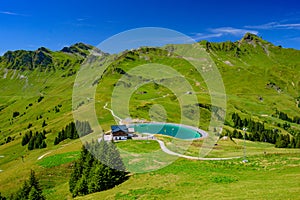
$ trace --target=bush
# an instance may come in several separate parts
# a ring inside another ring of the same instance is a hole
[[[17,112],[13,112],[13,118],[14,118],[20,115],[20,113],[16,111]]]
[[[37,101],[38,103],[42,101],[44,98],[44,96],[40,96]]]

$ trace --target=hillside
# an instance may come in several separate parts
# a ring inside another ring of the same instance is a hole
[[[125,88],[125,95],[129,96],[128,107],[131,118],[180,123],[184,122],[194,124],[204,130],[208,130],[213,107],[207,83],[187,60],[173,52],[184,50],[184,45],[168,45],[160,49],[147,47],[123,52],[118,55],[109,55],[89,45],[79,43],[58,51],[52,51],[43,47],[33,51],[18,50],[5,53],[0,59],[0,171],[0,192],[6,196],[18,190],[32,168],[36,170],[47,199],[58,199],[62,196],[70,198],[68,190],[68,180],[72,167],[72,161],[77,158],[82,144],[80,139],[67,139],[54,146],[54,141],[60,131],[73,120],[75,115],[79,121],[89,120],[94,103],[98,120],[91,122],[94,137],[99,137],[102,130],[107,131],[111,125],[116,123],[110,111],[104,108],[116,105],[116,114],[122,118],[128,117],[125,112],[126,104],[114,97],[124,93],[114,93],[120,85]],[[282,135],[290,135],[290,139],[300,136],[300,104],[300,50],[286,49],[272,44],[255,35],[247,33],[240,41],[215,43],[204,41],[199,43],[215,63],[222,77],[226,93],[226,113],[225,124],[222,134],[232,135],[235,129],[241,131],[232,116],[235,112],[241,117],[241,121],[247,119],[263,124],[264,129],[276,130]],[[173,196],[168,194],[175,186],[188,191],[198,183],[204,188],[215,187],[220,194],[229,190],[218,182],[232,183],[236,189],[248,185],[246,177],[253,176],[260,180],[265,176],[271,176],[284,168],[286,174],[279,177],[278,180],[293,176],[295,182],[299,176],[299,162],[296,158],[300,152],[296,149],[279,149],[266,142],[262,143],[255,140],[248,143],[253,162],[241,167],[244,174],[231,175],[225,176],[221,175],[227,166],[233,166],[237,173],[240,169],[238,161],[217,163],[211,162],[206,163],[179,159],[173,164],[157,172],[135,175],[126,183],[108,192],[96,194],[100,197],[119,198],[147,198],[154,194],[159,198],[171,198],[180,196],[177,190]],[[242,156],[243,151],[240,142],[225,144],[220,141],[208,157]],[[45,132],[47,148],[31,150],[21,144],[23,136],[30,131]],[[130,93],[132,88],[129,84],[138,84],[140,80],[139,73],[147,74],[148,70],[156,72],[155,76],[170,76],[161,82],[150,79]],[[194,142],[187,151],[187,155],[198,155],[201,144]],[[209,168],[217,167],[214,171],[194,172],[194,175],[184,176],[179,173],[189,174],[203,165]],[[211,176],[203,180],[210,182],[207,186],[201,185],[200,180],[193,182],[193,176]],[[144,71],[133,71],[138,66],[147,66],[154,63],[158,65]],[[137,151],[145,151],[145,144],[133,143]],[[276,198],[279,192],[272,194],[259,192],[262,197]],[[287,183],[278,181],[272,184],[268,179],[269,189]],[[162,69],[161,65],[170,66],[181,75]],[[156,144],[149,143],[149,150],[159,151]],[[266,172],[254,175],[252,170],[263,170],[270,166]],[[165,175],[173,176],[174,180],[171,187]],[[79,73],[88,76],[87,80],[76,79]],[[181,96],[176,95],[173,90],[163,85],[173,86]],[[188,91],[181,81],[182,77],[190,87]],[[141,188],[146,179],[150,179],[145,190]],[[289,162],[289,168],[282,167],[285,159]],[[269,158],[262,155],[264,151],[271,152]],[[252,191],[257,191],[254,187],[255,183],[249,183]],[[216,113],[220,114],[224,112],[220,108]],[[75,81],[80,85],[73,88]],[[288,186],[296,190],[292,183]],[[77,92],[76,99],[71,97]],[[200,110],[200,116],[194,110]],[[98,121],[102,128],[97,128]],[[120,143],[120,148],[127,148]],[[279,157],[276,153],[285,154]],[[240,181],[242,185],[235,184]],[[97,198],[92,195],[90,199]],[[96,91],[95,97],[92,91]],[[283,198],[288,197],[281,194]]]

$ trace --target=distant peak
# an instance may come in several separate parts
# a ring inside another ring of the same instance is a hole
[[[84,57],[85,57],[89,54],[89,50],[95,49],[94,48],[93,46],[82,43],[77,43],[73,45],[72,45],[69,47],[64,47],[61,51],[61,52],[68,53],[78,54]]]
[[[248,42],[253,41],[256,40],[254,41],[259,41],[263,39],[258,36],[252,33],[247,32],[243,37],[241,40],[242,41],[247,41]]]
[[[81,43],[77,43],[69,47],[75,47],[79,48],[83,50],[89,50],[95,48],[93,46],[86,44],[79,42]]]
[[[48,49],[44,47],[41,47],[37,49],[37,53],[38,52],[42,51],[41,52],[51,53],[51,50]]]
[[[267,41],[262,39],[263,38],[252,33],[246,33],[243,37],[239,42],[239,45],[245,44],[249,44],[255,47],[257,46],[261,46],[265,51],[268,55],[267,47],[268,49],[268,46],[274,46],[273,44]]]

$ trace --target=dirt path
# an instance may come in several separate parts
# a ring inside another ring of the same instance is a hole
[[[107,102],[103,108],[110,111],[113,116],[114,117],[118,119],[119,120],[119,124],[123,124],[121,123],[122,121],[122,119],[114,114],[114,111],[108,108],[107,109],[107,104],[108,104]]]
[[[185,155],[174,152],[168,149],[165,145],[163,141],[157,139],[153,139],[156,140],[158,142],[162,150],[163,151],[168,154],[171,155],[172,155],[188,159],[195,160],[227,160],[240,158],[241,157],[236,157],[220,158],[205,158],[190,156]]]
[[[240,157],[236,157],[218,158],[205,158],[199,157],[189,156],[182,154],[177,153],[170,150],[165,146],[164,142],[156,138],[153,134],[147,133],[142,133],[147,135],[148,136],[140,137],[132,138],[135,140],[153,140],[158,142],[162,151],[170,155],[176,156],[188,159],[195,160],[228,160],[242,158]]]
[[[76,142],[77,141],[73,142],[69,142],[71,143],[60,145],[62,146],[57,149],[49,151],[48,152],[44,154],[37,158],[39,159],[36,160],[40,160],[46,156],[46,155],[51,154],[51,153],[61,149],[72,144]]]
[[[51,151],[49,152],[48,152],[44,154],[37,158],[39,159],[36,160],[40,160],[45,156],[53,152]]]

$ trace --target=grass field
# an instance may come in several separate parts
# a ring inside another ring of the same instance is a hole
[[[79,199],[197,199],[201,198],[210,199],[214,199],[218,198],[223,199],[298,199],[299,184],[300,173],[299,169],[300,161],[299,152],[294,154],[272,154],[248,157],[250,163],[242,164],[241,159],[226,161],[192,161],[184,159],[179,159],[170,165],[160,170],[144,174],[135,174],[126,182],[110,190],[78,198]]]
[[[57,154],[50,157],[47,157],[38,162],[38,166],[39,165],[45,168],[50,168],[62,165],[68,163],[69,163],[79,158],[80,151],[77,152],[70,152],[61,154]]]
[[[179,123],[183,121],[207,130],[209,125],[211,113],[208,108],[200,107],[200,119],[195,121],[193,95],[202,105],[211,105],[211,98],[206,83],[196,70],[183,57],[152,49],[142,48],[133,52],[128,52],[119,58],[114,55],[98,60],[95,65],[83,68],[82,75],[91,76],[89,81],[76,80],[85,87],[78,87],[78,99],[71,99],[76,75],[65,76],[69,69],[61,69],[68,58],[73,65],[74,70],[79,70],[78,55],[52,52],[58,64],[55,71],[23,70],[6,69],[6,66],[0,65],[0,142],[4,143],[8,135],[15,139],[11,142],[0,146],[0,180],[0,192],[6,196],[18,190],[32,169],[36,171],[47,199],[70,199],[71,195],[68,190],[68,181],[72,168],[72,162],[78,157],[82,144],[81,140],[67,140],[54,147],[53,142],[58,132],[73,120],[73,115],[80,115],[82,120],[88,119],[93,111],[91,104],[95,104],[97,118],[92,125],[96,136],[100,135],[102,127],[104,131],[110,130],[110,125],[117,123],[109,111],[103,108],[107,104],[108,109],[118,104],[116,114],[126,118],[127,107],[131,118]],[[80,199],[197,199],[201,198],[210,199],[299,199],[300,182],[299,159],[300,154],[299,149],[277,149],[272,144],[246,141],[246,151],[249,162],[245,164],[241,162],[243,158],[225,161],[192,161],[168,155],[161,151],[156,141],[127,141],[116,144],[124,156],[124,161],[129,171],[148,171],[144,173],[133,173],[129,180],[113,189],[79,198]],[[230,47],[231,43],[213,44],[209,54],[221,73],[226,91],[226,122],[231,125],[230,115],[236,111],[242,118],[247,117],[264,123],[267,128],[278,128],[282,133],[287,134],[286,130],[276,126],[286,122],[273,116],[276,109],[287,113],[289,117],[299,116],[300,110],[297,105],[300,83],[299,63],[300,51],[280,48],[268,44],[268,55],[260,44],[252,45],[245,43],[240,44],[241,54],[236,56],[233,50],[226,50],[226,45]],[[206,157],[243,157],[244,140],[220,140]],[[201,140],[191,143],[159,136],[170,150],[192,156],[199,156],[199,148],[203,145]],[[30,151],[21,145],[22,136],[30,130],[35,131],[47,130],[46,138],[47,148]],[[136,88],[122,87],[138,82],[139,78],[138,73],[151,74],[141,68],[133,73],[132,69],[145,65],[154,67],[153,76],[165,75],[170,78],[158,83],[150,81]],[[125,95],[128,105],[123,101],[113,101],[117,84],[123,92],[116,95]],[[170,66],[183,76],[168,71],[160,65]],[[271,81],[281,88],[281,92],[267,86]],[[190,95],[185,84],[189,84],[194,93]],[[104,72],[103,66],[112,61],[110,67]],[[170,88],[174,74],[177,82]],[[294,129],[300,129],[298,124],[291,124]],[[21,114],[13,118],[15,110]],[[128,93],[128,88],[135,89],[132,93]],[[172,47],[184,50],[180,45]],[[54,109],[60,105],[59,113]],[[45,119],[47,126],[41,127]],[[38,103],[40,96],[45,97]],[[96,129],[98,121],[101,127]],[[93,84],[97,79],[100,84]],[[102,78],[97,76],[103,72]],[[130,74],[134,78],[129,80]],[[185,83],[181,82],[184,76]]]

